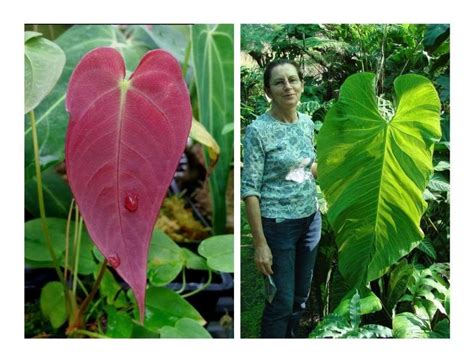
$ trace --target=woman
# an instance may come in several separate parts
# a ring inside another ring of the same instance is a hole
[[[255,260],[258,270],[265,275],[266,284],[276,286],[276,294],[267,298],[262,320],[261,333],[262,337],[296,337],[298,324],[308,298],[317,249],[321,233],[321,219],[317,204],[315,180],[316,172],[315,155],[313,145],[314,125],[309,116],[296,111],[304,87],[302,73],[293,61],[279,59],[268,64],[264,73],[264,89],[271,102],[270,110],[257,118],[246,130],[244,141],[244,164],[242,176],[242,197],[245,201],[249,223],[251,227],[255,252]]]

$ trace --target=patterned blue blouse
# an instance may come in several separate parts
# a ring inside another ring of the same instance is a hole
[[[314,132],[314,124],[307,114],[298,113],[298,120],[293,123],[282,122],[272,117],[268,112],[259,117],[246,128],[243,144],[244,162],[241,187],[241,197],[256,196],[260,199],[261,215],[266,218],[287,219],[295,219],[309,216],[317,210],[316,184],[311,171],[312,164],[315,160],[315,156],[313,144]]]

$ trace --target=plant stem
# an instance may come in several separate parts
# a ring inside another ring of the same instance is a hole
[[[70,225],[74,203],[74,199],[72,199],[68,215],[66,229],[66,241],[65,251],[64,272],[64,281],[67,282],[67,276],[69,260],[69,239]]]
[[[179,294],[183,292],[186,286],[186,279],[185,272],[185,268],[183,268],[182,273],[182,287],[177,291],[175,292]]]
[[[107,259],[104,259],[103,263],[102,264],[97,278],[91,291],[81,305],[79,309],[78,317],[81,317],[84,312],[91,301],[94,297],[99,287],[106,270],[107,266]]]
[[[75,261],[74,266],[73,287],[73,292],[74,296],[76,294],[76,290],[78,277],[78,273],[79,259],[81,242],[82,228],[82,224],[83,222],[82,215],[79,220],[79,228],[77,242],[77,247],[75,251],[75,257],[74,255]]]
[[[95,304],[94,302],[94,304],[91,308],[91,309],[85,318],[85,322],[87,322],[89,318],[96,309],[98,305],[102,302],[103,298],[102,296],[100,299],[99,298]]]
[[[38,141],[36,127],[36,121],[34,111],[30,111],[29,116],[30,116],[32,131],[33,146],[35,162],[35,167],[37,183],[38,202],[39,206],[41,220],[41,224],[46,244],[52,259],[53,264],[57,274],[60,280],[64,287],[66,295],[67,297],[67,286],[62,273],[61,273],[56,255],[53,248],[46,220],[43,192],[42,183],[42,178],[40,166],[39,155]]]
[[[189,297],[196,294],[200,292],[209,286],[211,282],[212,278],[212,272],[209,268],[208,271],[209,274],[207,282],[197,289],[186,294],[181,295],[182,299],[183,298]]]

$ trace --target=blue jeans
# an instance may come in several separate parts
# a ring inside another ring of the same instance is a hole
[[[261,337],[270,338],[296,337],[300,319],[308,300],[318,244],[321,236],[321,216],[319,211],[307,217],[299,219],[287,219],[282,222],[278,222],[274,219],[262,218],[263,231],[273,256],[272,275],[277,290],[274,298],[270,304],[267,300],[263,313],[261,331]]]

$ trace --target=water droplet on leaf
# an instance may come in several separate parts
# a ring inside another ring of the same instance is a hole
[[[125,199],[125,207],[128,211],[133,212],[134,212],[137,210],[138,206],[138,196],[136,193],[128,192],[127,193]]]
[[[117,255],[112,255],[107,258],[108,263],[115,269],[118,268],[121,262],[119,256]]]

